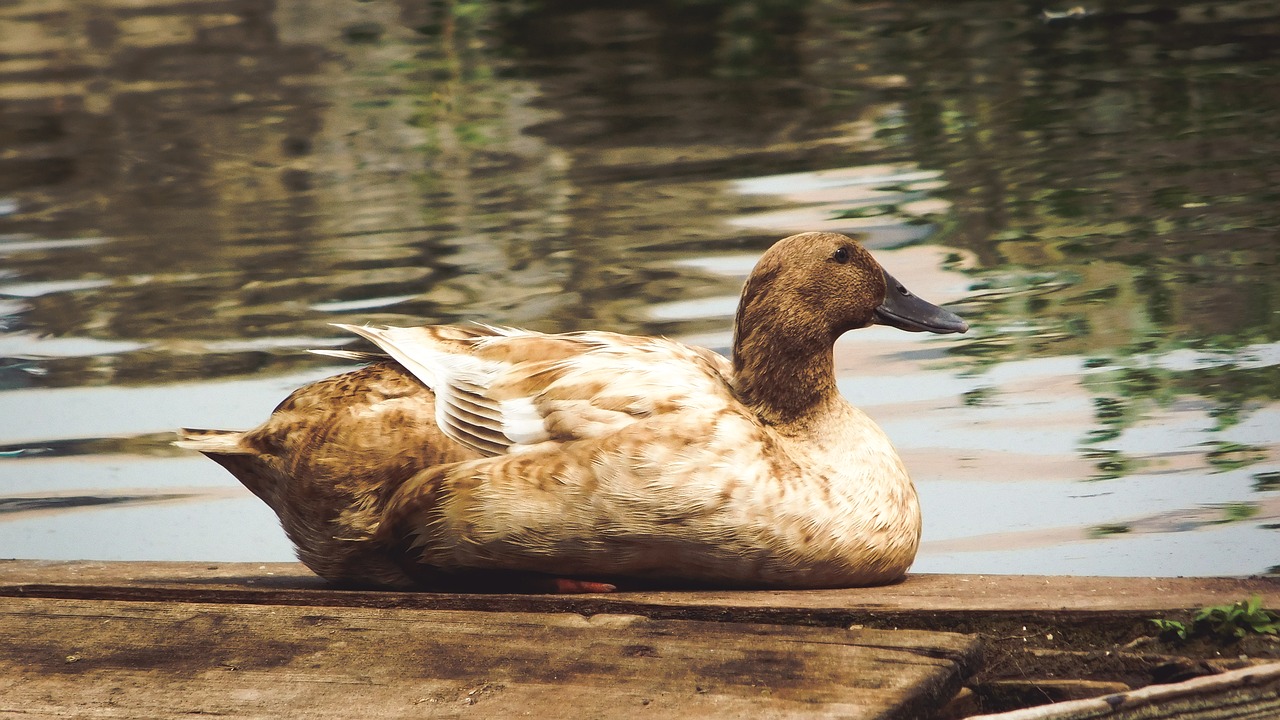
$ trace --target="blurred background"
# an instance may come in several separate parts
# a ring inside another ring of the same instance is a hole
[[[0,4],[0,558],[288,561],[293,554],[271,511],[211,461],[168,445],[177,426],[243,428],[258,424],[293,387],[350,367],[304,350],[357,346],[328,322],[433,323],[472,320],[550,331],[593,329],[669,335],[727,352],[736,295],[756,256],[779,237],[809,229],[855,234],[915,293],[960,312],[974,327],[966,336],[922,336],[880,327],[848,334],[836,348],[842,390],[894,438],[920,490],[926,520],[917,572],[1192,575],[1280,573],[1280,3],[1234,0],[1129,2],[669,0],[632,2],[408,0],[14,0]]]

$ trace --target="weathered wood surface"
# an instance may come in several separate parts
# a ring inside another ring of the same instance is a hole
[[[1272,720],[1280,717],[1280,662],[1195,679],[1171,685],[1155,685],[1131,691],[990,715],[976,716],[969,720]]]
[[[937,708],[978,668],[977,639],[953,634],[876,630],[903,627],[982,633],[990,648],[1020,646],[1027,638],[1075,647],[1097,637],[1131,635],[1148,617],[1169,616],[1258,594],[1272,607],[1280,600],[1280,581],[1274,578],[1111,578],[915,575],[894,586],[830,591],[638,591],[570,596],[367,591],[332,588],[298,564],[0,561],[0,717],[167,717],[212,712],[240,717],[350,717],[354,706],[361,716],[636,716],[848,716],[913,717]]]
[[[630,718],[804,717],[911,718],[928,714],[954,693],[979,662],[976,639],[957,634],[660,620],[631,616],[193,603],[7,597],[0,601],[0,717],[173,718],[206,715],[239,718],[555,717]]]
[[[909,575],[904,582],[891,586],[835,590],[781,591],[635,591],[603,595],[569,596],[390,592],[333,589],[298,563],[256,563],[64,562],[13,560],[0,562],[0,596],[55,597],[299,605],[552,612],[641,614],[653,618],[727,620],[838,625],[858,624],[948,628],[980,623],[986,626],[1003,618],[1011,622],[1070,621],[1086,625],[1112,618],[1155,617],[1260,595],[1268,606],[1280,605],[1280,578],[1134,578],[1034,576]]]

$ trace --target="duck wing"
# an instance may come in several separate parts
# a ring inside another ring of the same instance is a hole
[[[552,335],[508,328],[439,326],[409,328],[339,325],[375,344],[431,389],[436,395],[436,421],[444,435],[487,456],[524,451],[543,444],[602,437],[649,416],[686,409],[722,409],[735,403],[729,384],[731,366],[727,359],[711,351],[660,338],[637,337],[603,332],[587,332]]]

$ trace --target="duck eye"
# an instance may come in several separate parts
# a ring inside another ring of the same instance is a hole
[[[848,247],[842,246],[837,249],[832,255],[832,259],[841,264],[847,263],[850,259],[850,253]]]

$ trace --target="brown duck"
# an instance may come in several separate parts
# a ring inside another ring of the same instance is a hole
[[[590,581],[621,579],[744,587],[839,587],[889,583],[902,577],[914,559],[922,526],[915,488],[892,445],[877,425],[838,394],[833,368],[833,342],[846,331],[880,323],[911,331],[966,332],[965,321],[912,295],[852,239],[833,233],[806,233],[781,240],[763,255],[745,284],[735,323],[733,359],[667,339],[590,331],[555,335],[495,327],[345,328],[369,340],[386,354],[335,353],[372,362],[360,369],[305,386],[291,394],[262,426],[245,432],[186,430],[179,445],[202,452],[225,467],[275,511],[304,564],[334,582],[402,588],[444,586],[457,579],[489,578],[500,589],[520,578],[548,578],[548,590],[604,590],[610,586]]]

